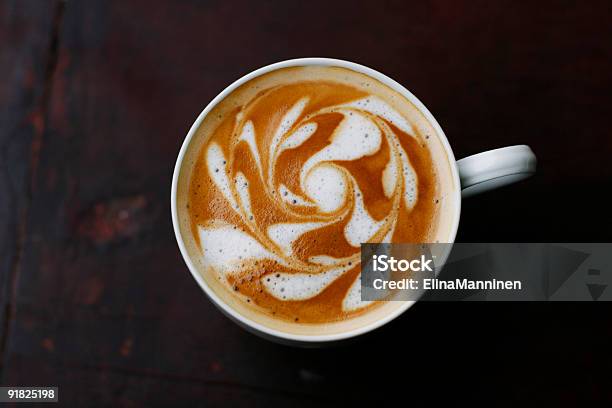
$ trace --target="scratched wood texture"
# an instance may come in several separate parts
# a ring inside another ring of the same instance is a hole
[[[76,1],[0,0],[0,376],[2,385],[59,385],[61,403],[68,406],[308,406],[336,406],[342,402],[388,402],[394,397],[417,406],[447,397],[465,403],[483,398],[502,406],[555,404],[559,406],[612,400],[611,358],[612,318],[608,304],[419,304],[391,324],[357,343],[330,350],[299,350],[272,344],[246,333],[222,316],[201,292],[186,270],[174,241],[169,214],[169,194],[172,166],[186,131],[205,104],[233,80],[259,66],[296,56],[329,56],[356,61],[380,70],[407,86],[430,108],[445,130],[457,157],[516,143],[530,143],[539,158],[539,173],[529,181],[464,202],[459,240],[485,242],[612,241],[612,214],[608,200],[612,177],[612,104],[611,7],[608,1],[569,2],[461,1],[314,1],[306,2],[238,1]]]

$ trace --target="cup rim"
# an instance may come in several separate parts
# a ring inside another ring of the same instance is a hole
[[[269,72],[283,68],[299,66],[310,66],[314,65],[339,67],[365,74],[383,83],[398,92],[416,106],[434,128],[437,133],[449,159],[453,181],[455,186],[455,205],[457,209],[450,236],[449,243],[454,243],[458,228],[461,210],[461,190],[457,162],[445,134],[436,119],[419,99],[401,84],[382,73],[366,66],[346,60],[322,57],[310,57],[285,60],[264,66],[248,73],[235,81],[221,91],[200,113],[190,128],[182,144],[174,167],[171,188],[171,214],[174,233],[182,256],[191,274],[204,292],[221,311],[237,322],[258,333],[287,341],[307,343],[324,343],[338,341],[356,337],[377,329],[398,317],[411,307],[416,301],[406,301],[405,304],[373,323],[340,333],[311,335],[290,333],[268,327],[241,314],[227,304],[211,289],[195,267],[189,256],[179,228],[177,201],[177,187],[182,163],[189,145],[197,130],[208,113],[221,101],[242,84]]]

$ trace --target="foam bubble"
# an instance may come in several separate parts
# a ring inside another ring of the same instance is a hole
[[[358,277],[352,284],[349,290],[344,298],[342,302],[342,309],[347,312],[354,311],[366,307],[372,303],[372,301],[363,301],[361,298],[361,272]]]
[[[262,167],[261,160],[255,137],[255,130],[252,121],[249,121],[244,124],[241,134],[238,139],[244,141],[248,144],[253,156],[256,163],[261,173]]]
[[[354,182],[354,208],[351,217],[344,230],[345,237],[349,244],[355,247],[359,247],[361,243],[367,242],[378,230],[384,223],[384,221],[377,221],[372,218],[366,209],[363,200],[363,196],[356,182]]]
[[[311,122],[299,127],[296,131],[289,135],[281,145],[279,152],[284,150],[291,149],[295,148],[301,145],[312,136],[315,132],[317,128],[317,123]]]
[[[265,288],[267,292],[278,299],[286,301],[304,300],[312,298],[320,293],[336,279],[349,269],[346,267],[332,269],[318,274],[298,273],[275,273],[269,274],[261,278],[261,282]]]
[[[320,162],[339,160],[355,160],[365,156],[374,154],[380,148],[381,142],[381,132],[374,122],[365,116],[357,112],[349,111],[341,111],[345,116],[334,132],[331,138],[331,143],[308,159],[302,168],[300,176],[301,185],[304,189],[304,181],[311,169],[317,166]]]
[[[375,96],[370,96],[342,105],[346,107],[351,107],[366,111],[376,116],[381,117],[394,125],[404,132],[414,136],[415,132],[411,124],[398,112],[388,104],[381,99]]]
[[[390,198],[393,194],[397,186],[398,174],[398,162],[394,159],[388,160],[388,162],[383,172],[382,177],[382,184],[384,193],[387,198]]]
[[[269,163],[273,163],[273,158],[275,157],[276,151],[283,137],[293,126],[299,117],[309,101],[309,97],[303,97],[290,108],[284,115],[278,127],[275,132],[270,145],[269,158]]]
[[[388,231],[387,233],[381,242],[382,243],[391,243],[391,242],[394,232],[397,222],[397,221],[398,220],[394,219],[391,226]]]
[[[236,190],[240,199],[241,204],[245,211],[246,215],[249,220],[253,220],[254,217],[252,212],[250,196],[248,188],[248,181],[242,172],[236,174],[235,184]]]
[[[404,200],[407,208],[410,209],[416,204],[418,191],[417,188],[417,176],[409,162],[407,158],[406,152],[400,147],[401,156],[400,157],[402,165],[402,175],[404,182]]]
[[[304,181],[304,188],[306,193],[316,204],[321,211],[325,213],[333,212],[339,209],[343,204],[346,198],[346,190],[347,188],[345,179],[341,170],[334,166],[330,165],[319,165],[310,171]]]
[[[240,263],[247,259],[263,260],[264,259],[271,259],[283,262],[282,260],[262,246],[259,242],[248,234],[230,224],[218,222],[205,226],[200,226],[198,229],[203,257],[203,263],[212,266],[215,270],[224,274],[231,273],[236,267]]]
[[[279,187],[280,196],[282,200],[292,205],[307,206],[315,206],[315,204],[311,202],[306,200],[302,197],[296,194],[291,191],[282,183]]]
[[[229,179],[227,173],[227,162],[221,148],[218,144],[213,142],[209,146],[206,152],[206,161],[208,172],[214,183],[226,199],[231,205],[234,210],[237,210],[237,204],[231,191]]]
[[[315,255],[317,256],[312,256],[308,258],[308,262],[323,265],[331,265],[338,264],[344,262],[348,262],[350,258],[336,258],[331,256],[325,255]]]
[[[282,223],[270,225],[267,230],[269,238],[277,244],[283,251],[288,256],[292,255],[293,251],[292,246],[293,242],[306,232],[319,228],[327,224],[320,222],[309,222],[307,223]]]

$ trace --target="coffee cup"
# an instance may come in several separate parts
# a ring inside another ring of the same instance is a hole
[[[536,157],[527,145],[512,146],[486,151],[457,161],[443,131],[434,117],[418,99],[399,83],[373,69],[348,61],[326,58],[300,58],[272,64],[249,73],[231,84],[212,100],[200,114],[190,129],[182,145],[174,170],[171,192],[171,211],[174,230],[181,253],[193,277],[213,303],[225,314],[248,331],[276,342],[298,346],[311,347],[344,341],[364,334],[384,325],[409,309],[414,301],[396,302],[391,306],[368,313],[368,318],[360,318],[337,324],[315,326],[301,325],[298,330],[284,324],[271,324],[272,320],[258,320],[248,313],[248,306],[241,305],[218,291],[217,283],[205,278],[197,264],[196,257],[188,244],[189,229],[185,224],[179,197],[185,183],[181,178],[197,131],[213,109],[237,89],[252,80],[276,71],[294,67],[336,67],[360,73],[385,85],[403,97],[416,107],[436,133],[439,148],[448,162],[448,182],[445,188],[445,202],[447,207],[443,219],[445,227],[444,242],[452,243],[456,237],[462,199],[518,181],[535,173]],[[231,241],[225,244],[231,246]]]

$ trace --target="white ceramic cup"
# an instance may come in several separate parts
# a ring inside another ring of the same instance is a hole
[[[318,346],[347,340],[371,331],[389,322],[407,310],[415,302],[409,301],[373,323],[340,333],[317,335],[308,335],[289,333],[267,327],[240,314],[225,303],[207,284],[194,265],[187,252],[179,227],[177,208],[177,183],[184,156],[192,139],[203,120],[213,107],[241,85],[254,78],[281,68],[300,66],[329,66],[345,68],[365,74],[385,84],[401,94],[418,108],[435,129],[445,149],[450,162],[455,194],[456,216],[453,223],[449,242],[454,242],[459,222],[460,207],[462,198],[500,187],[528,177],[536,172],[536,157],[527,145],[519,145],[501,148],[484,152],[456,161],[452,150],[438,122],[422,103],[410,92],[400,84],[380,72],[355,63],[342,60],[326,58],[299,58],[280,62],[260,68],[242,77],[227,87],[208,104],[191,127],[182,145],[174,169],[171,192],[171,211],[174,230],[181,253],[192,275],[206,294],[221,311],[245,329],[262,337],[284,344],[307,347]]]

